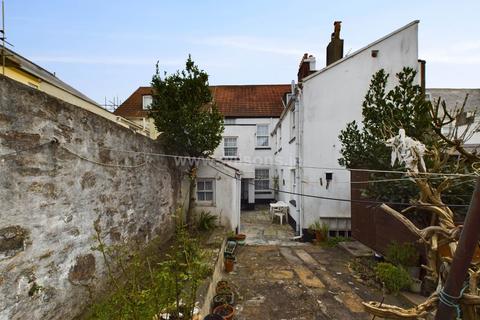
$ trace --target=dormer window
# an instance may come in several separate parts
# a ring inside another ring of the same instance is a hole
[[[149,110],[153,101],[152,95],[143,95],[142,100],[143,111],[144,110]]]

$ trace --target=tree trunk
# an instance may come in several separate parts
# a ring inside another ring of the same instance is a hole
[[[194,218],[193,209],[194,211],[195,202],[196,196],[195,198],[196,177],[197,173],[197,169],[196,164],[192,164],[189,171],[189,178],[190,182],[189,189],[189,199],[188,208],[186,216],[186,223],[189,229],[193,228],[194,223],[193,218]]]

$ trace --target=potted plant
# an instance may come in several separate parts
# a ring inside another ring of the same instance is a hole
[[[237,244],[242,245],[242,246],[245,245],[246,235],[244,234],[238,234],[235,237],[236,242],[237,240]]]
[[[235,297],[234,293],[230,291],[231,292],[225,292],[217,294],[212,298],[212,309],[215,309],[217,306],[226,304],[233,305],[235,304]]]
[[[228,286],[228,281],[224,280],[221,280],[217,282],[216,288],[216,292],[217,294],[221,292],[222,290],[223,292],[223,288],[227,288],[231,291],[229,284]]]
[[[213,312],[215,314],[222,316],[224,320],[232,320],[234,315],[234,309],[231,305],[225,304],[216,307]]]
[[[235,258],[232,256],[225,256],[224,259],[224,268],[227,273],[232,272],[234,268],[234,266]]]
[[[328,237],[329,230],[329,226],[325,223],[321,223],[320,220],[318,220],[314,222],[314,223],[310,225],[309,230],[313,231],[315,234],[315,238],[317,242],[321,242],[325,241]]]
[[[229,231],[227,234],[227,241],[236,241],[236,236],[234,231]]]
[[[205,320],[221,320],[225,319],[220,315],[216,314],[210,314],[206,316],[202,319]]]

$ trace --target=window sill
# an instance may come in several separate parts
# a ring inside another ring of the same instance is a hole
[[[271,147],[255,147],[255,150],[271,150]]]
[[[296,137],[293,137],[289,142],[289,144],[293,143],[296,139]]]
[[[258,195],[263,194],[267,194],[269,195],[273,192],[271,191],[266,190],[264,191],[255,191],[255,194],[260,194]]]
[[[195,202],[196,206],[201,207],[214,207],[216,206],[215,203],[211,202],[197,201]]]

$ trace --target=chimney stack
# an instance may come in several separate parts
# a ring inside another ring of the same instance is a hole
[[[298,77],[298,82],[302,81],[303,78],[315,72],[316,66],[316,60],[314,56],[312,55],[308,55],[308,53],[305,53],[302,58],[297,75]]]
[[[327,47],[326,64],[327,66],[343,58],[343,47],[344,41],[340,37],[341,21],[335,21],[334,24],[334,33],[331,34],[331,40]]]

